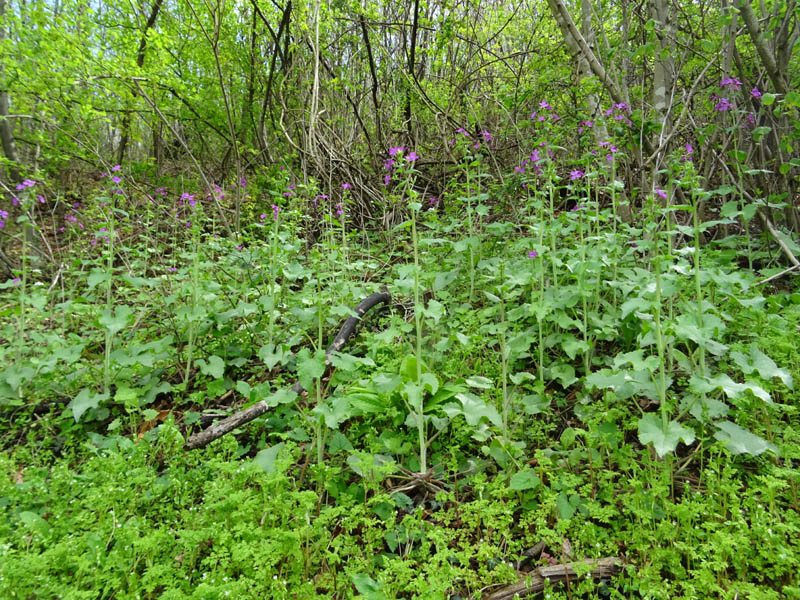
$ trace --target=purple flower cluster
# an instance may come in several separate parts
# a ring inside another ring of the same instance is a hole
[[[629,117],[631,110],[629,106],[625,103],[616,103],[604,112],[604,115],[612,117],[616,121],[621,121],[625,122],[631,127],[633,124]]]
[[[554,110],[551,104],[545,100],[542,100],[539,104],[539,109],[544,112],[537,110],[532,112],[529,118],[533,121],[538,122],[544,122],[549,118],[553,121],[559,121],[560,117]]]
[[[738,91],[742,85],[742,82],[737,78],[733,77],[729,77],[721,80],[720,85],[722,87],[734,91]]]
[[[540,163],[542,159],[541,158],[539,149],[534,149],[530,155],[522,160],[522,162],[520,166],[515,167],[515,173],[525,173],[527,167],[531,167],[537,175],[541,175],[543,171]]]
[[[714,110],[721,112],[726,112],[736,107],[728,98],[724,97],[712,96],[712,100],[718,100],[717,104],[714,106]]]
[[[30,188],[34,187],[37,183],[36,181],[30,179],[26,179],[21,182],[21,183],[17,185],[15,189],[19,191],[25,190],[26,188]]]
[[[0,209],[0,229],[4,228],[9,215],[8,211],[7,211]]]
[[[613,155],[618,152],[618,148],[613,144],[609,141],[603,141],[599,143],[599,147],[607,149],[608,153],[606,156],[607,161],[610,162],[613,160]]]
[[[473,139],[472,135],[465,129],[462,127],[456,130],[455,133],[461,135],[469,139],[472,143],[471,145],[473,149],[478,150],[481,146],[481,139]],[[494,139],[491,133],[487,130],[480,131],[480,136],[484,144],[489,145]],[[455,146],[456,140],[450,140],[449,144]]]

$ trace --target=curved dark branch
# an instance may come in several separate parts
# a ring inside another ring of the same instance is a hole
[[[269,410],[270,406],[264,401],[259,401],[251,406],[213,425],[205,430],[191,436],[184,445],[184,449],[189,450],[206,447],[209,443],[264,414]],[[337,335],[326,351],[326,363],[332,352],[337,352],[341,350],[353,334],[364,315],[376,305],[391,302],[391,296],[387,291],[372,293],[354,308],[354,314],[348,317]],[[293,385],[291,389],[295,394],[299,394],[304,390],[299,381]]]

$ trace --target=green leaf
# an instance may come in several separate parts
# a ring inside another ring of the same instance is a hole
[[[542,413],[550,406],[551,400],[550,398],[537,394],[525,395],[521,400],[525,412],[530,415],[534,415]]]
[[[567,520],[573,517],[577,509],[579,498],[574,493],[572,498],[578,498],[572,502],[565,492],[560,492],[556,501],[556,505],[560,520]]]
[[[93,268],[87,279],[89,290],[91,290],[98,285],[109,280],[111,276],[107,271],[96,268]]]
[[[655,414],[651,413],[645,415],[639,420],[638,429],[638,435],[639,441],[643,444],[652,443],[659,457],[662,457],[668,453],[674,451],[681,438],[688,445],[694,441],[695,435],[693,431],[684,427],[674,420],[669,421],[665,426],[661,418]]]
[[[455,395],[462,405],[458,412],[464,416],[468,424],[472,426],[477,426],[482,418],[486,418],[494,425],[499,428],[502,428],[502,418],[495,407],[486,403],[481,399],[470,393],[464,392]],[[447,411],[447,407],[442,407],[449,416],[455,416]],[[450,407],[455,406],[451,404]]]
[[[19,514],[20,521],[27,527],[34,532],[42,536],[46,536],[50,532],[51,528],[50,524],[42,517],[36,513],[29,511],[24,511]]]
[[[127,326],[129,318],[132,313],[132,309],[126,305],[116,306],[113,315],[110,310],[105,309],[101,311],[101,315],[98,320],[101,326],[105,328],[112,336]]]
[[[485,377],[481,376],[474,376],[466,379],[467,385],[479,389],[490,389],[494,386],[491,380]]]
[[[323,416],[326,426],[331,429],[337,429],[339,425],[351,417],[352,415],[351,407],[349,403],[349,398],[342,396],[335,396],[323,402],[318,403],[311,412]]]
[[[121,384],[117,389],[114,396],[114,401],[120,404],[133,406],[138,404],[139,391],[125,384]]]
[[[297,398],[297,394],[290,388],[284,388],[278,390],[264,399],[265,404],[272,407],[282,404],[288,404],[292,402]]]
[[[742,384],[736,383],[726,374],[721,374],[712,378],[696,376],[692,376],[690,380],[690,388],[697,393],[707,393],[719,388],[731,399],[740,398],[745,391],[749,391],[768,404],[773,404],[770,394],[761,387],[751,382],[746,382]]]
[[[109,393],[93,393],[89,388],[85,388],[80,391],[78,395],[72,399],[68,406],[72,411],[75,422],[78,422],[83,414],[88,410],[97,408],[101,401],[108,399]]]
[[[387,596],[381,591],[383,586],[377,582],[374,581],[368,574],[362,573],[357,573],[350,576],[351,580],[359,593],[369,600],[386,600]]]
[[[416,357],[412,355],[408,355],[403,361],[400,368],[400,374],[405,382],[416,381],[417,379],[417,361]]]
[[[437,377],[433,373],[427,372],[421,375],[420,381],[423,391],[426,387],[430,393],[430,394],[435,395],[439,388],[440,383]]]
[[[704,394],[694,396],[688,394],[681,402],[681,409],[685,409],[691,402],[689,413],[703,424],[725,416],[730,412],[730,408],[726,403],[711,397]]]
[[[329,443],[329,449],[332,455],[342,451],[352,452],[354,448],[346,436],[342,433],[336,430],[333,434]]]
[[[355,371],[360,365],[375,366],[374,361],[368,357],[363,358],[344,353],[332,352],[329,357],[330,363],[335,367],[340,370],[347,372]]]
[[[271,343],[267,343],[260,348],[258,352],[258,356],[270,370],[277,364],[283,362],[284,356],[282,345],[278,345]]]
[[[282,449],[286,445],[282,442],[268,448],[262,450],[255,456],[254,460],[259,467],[267,474],[271,474],[275,472],[276,461]]]
[[[719,430],[713,436],[718,440],[723,442],[731,453],[735,455],[742,454],[746,454],[757,456],[768,450],[777,454],[778,451],[775,445],[743,428],[736,424],[729,421],[721,421],[714,424]]]
[[[575,375],[575,371],[573,366],[567,363],[558,363],[553,365],[549,368],[550,378],[559,380],[562,387],[567,388],[578,380]]]
[[[770,380],[775,377],[779,378],[787,388],[793,389],[793,378],[791,374],[788,370],[777,367],[776,363],[759,349],[756,343],[750,344],[750,358],[739,352],[732,352],[730,356],[733,361],[739,366],[743,373],[750,375],[755,370],[764,380]]]
[[[540,479],[535,472],[528,470],[515,473],[511,478],[509,484],[510,489],[519,491],[538,488],[541,483]]]
[[[444,315],[444,306],[439,302],[435,300],[430,300],[427,306],[421,312],[422,315],[432,320],[434,324],[438,324],[440,320]]]
[[[764,106],[768,106],[772,105],[775,101],[776,97],[776,95],[772,93],[764,93],[761,99],[762,102]]]
[[[249,400],[252,388],[248,382],[242,380],[238,380],[234,388],[244,397]]]
[[[419,414],[423,414],[423,388],[415,382],[408,381],[403,385],[402,392],[412,410]]]
[[[314,380],[322,376],[325,370],[325,351],[319,348],[312,357],[308,348],[304,348],[297,354],[297,373],[301,384],[305,390],[312,390]]]
[[[213,377],[215,379],[221,379],[224,374],[225,362],[218,356],[214,355],[210,355],[207,361],[203,359],[198,359],[196,363],[203,374]]]

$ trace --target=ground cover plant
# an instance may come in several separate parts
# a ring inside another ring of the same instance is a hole
[[[359,6],[155,3],[141,10],[77,2],[8,4],[0,0],[2,182],[0,315],[0,597],[7,598],[663,598],[800,598],[800,421],[796,379],[800,375],[797,174],[796,12],[793,4],[725,9],[712,25],[701,10],[654,2],[643,15],[584,2],[576,21],[560,0],[503,7]],[[91,49],[66,58],[63,47]]]

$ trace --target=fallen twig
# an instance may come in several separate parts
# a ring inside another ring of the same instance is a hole
[[[516,597],[521,598],[539,593],[543,591],[547,582],[564,581],[568,579],[577,578],[576,567],[581,566],[590,567],[590,572],[585,576],[597,579],[607,578],[620,572],[622,568],[622,560],[617,557],[607,557],[599,559],[587,559],[583,561],[538,568],[528,573],[517,583],[506,586],[486,596],[487,600],[510,600]]]

